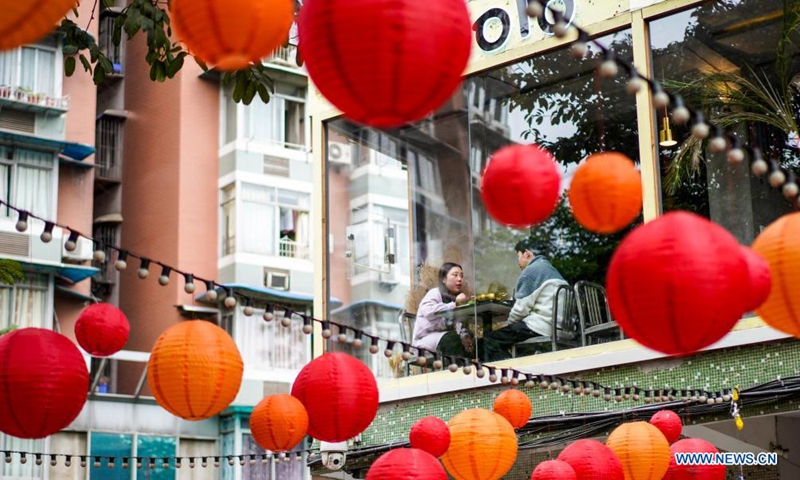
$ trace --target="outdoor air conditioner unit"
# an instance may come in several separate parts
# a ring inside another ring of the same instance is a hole
[[[64,235],[62,241],[62,258],[74,261],[88,261],[93,259],[93,243],[84,237],[80,237],[77,242],[77,246],[75,250],[70,252],[64,246],[68,240],[68,235]]]
[[[334,163],[349,165],[352,163],[353,149],[351,144],[344,142],[328,142],[328,158],[329,162]]]
[[[389,267],[389,271],[379,273],[379,288],[385,291],[392,291],[399,283],[396,271],[397,267],[393,265]]]

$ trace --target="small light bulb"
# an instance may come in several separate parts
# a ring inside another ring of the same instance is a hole
[[[579,60],[585,57],[588,52],[588,46],[585,42],[581,41],[576,41],[571,47],[571,51],[574,58]]]
[[[411,357],[411,355],[409,351],[403,351],[401,355],[401,357],[403,360],[408,361]],[[346,340],[346,335],[345,337],[345,342]]]
[[[653,96],[653,104],[656,109],[661,109],[665,108],[669,105],[670,101],[668,94],[662,90],[658,90]]]
[[[608,79],[614,78],[618,75],[619,71],[617,64],[614,60],[609,59],[602,62],[599,68],[599,72],[602,77]]]
[[[642,89],[644,85],[644,81],[637,75],[630,78],[626,85],[626,92],[630,95],[634,95]]]
[[[433,362],[433,366],[434,370],[441,370],[443,367],[443,362],[440,360],[436,360]]]
[[[771,173],[769,177],[769,181],[770,185],[774,188],[778,188],[782,186],[786,180],[786,176],[781,170],[776,170]]]
[[[16,226],[15,227],[18,232],[25,232],[28,228],[28,224],[27,220],[21,219],[16,222]]]
[[[373,354],[377,354],[379,350],[379,347],[376,345],[370,345],[369,350],[370,353]],[[440,366],[437,368],[441,369],[442,368],[441,363],[441,361],[438,361]]]
[[[386,348],[384,351],[384,353],[385,357],[390,358],[392,357],[394,352],[393,351],[392,349]]]
[[[348,337],[346,333],[340,333],[337,338],[339,343],[347,343]],[[405,358],[405,356],[404,357],[405,360],[409,360],[407,359],[411,357],[408,354],[408,358]],[[407,353],[409,352],[404,352],[404,355]]]
[[[701,140],[707,138],[709,134],[710,129],[708,125],[704,122],[700,122],[695,124],[692,128],[692,135],[696,138]]]
[[[93,260],[98,263],[101,263],[105,261],[106,257],[106,253],[102,250],[97,249],[93,253]]]
[[[139,278],[142,279],[146,279],[149,275],[149,270],[144,268],[140,268],[137,273]]]
[[[274,318],[274,314],[272,311],[266,310],[265,311],[262,316],[263,320],[267,322],[271,322]]]
[[[724,137],[720,136],[716,136],[709,141],[709,150],[713,153],[722,153],[727,147],[727,142]]]
[[[195,292],[196,288],[195,284],[193,283],[185,283],[184,287],[184,291],[188,294],[191,294]]]
[[[330,328],[326,323],[325,326],[322,330],[322,334],[321,332],[322,337],[328,339],[332,337],[332,332]]]
[[[549,389],[553,390],[557,390],[559,387],[559,383],[556,381],[552,381],[549,385]]]
[[[254,313],[254,308],[250,305],[246,305],[243,309],[243,311],[244,315],[249,317],[253,315]]]
[[[313,331],[313,326],[309,324],[305,324],[302,328],[303,333],[308,335],[309,333],[310,335]]]
[[[542,5],[537,0],[533,0],[528,3],[526,10],[527,15],[532,18],[538,18],[543,14],[544,10]]]
[[[427,358],[424,356],[419,356],[417,359],[417,365],[421,366],[425,366],[427,363]]]
[[[498,378],[496,374],[497,373],[491,373],[489,376],[489,380],[492,384],[493,383],[497,382]]]
[[[760,177],[766,174],[768,170],[768,165],[766,161],[762,159],[758,159],[753,162],[751,166],[751,170],[754,175]]]
[[[457,364],[455,363],[451,363],[448,368],[450,372],[454,373],[458,371],[459,368]]]
[[[286,317],[284,316],[281,320],[280,322],[283,327],[287,328],[291,326],[291,319],[290,317]]]
[[[476,377],[481,379],[485,377],[485,370],[482,368],[476,370]]]
[[[53,240],[52,239],[52,232],[48,231],[44,231],[40,236],[40,240],[44,243],[48,243]]]
[[[681,105],[674,108],[672,114],[674,122],[679,125],[682,125],[689,121],[691,117],[691,115],[689,111],[686,107]]]
[[[165,286],[169,284],[170,278],[169,280],[169,276],[165,275],[160,275],[158,281],[158,282],[161,286]]]
[[[744,151],[740,148],[733,148],[727,152],[727,160],[729,164],[734,165],[738,165],[742,163],[745,159],[745,155]]]
[[[114,265],[114,268],[118,271],[124,271],[127,267],[127,262],[124,260],[117,260]]]
[[[64,249],[67,251],[72,252],[76,251],[77,245],[76,241],[71,240],[67,240],[69,241],[65,242]]]
[[[539,383],[539,387],[542,389],[548,389],[549,387],[549,382],[545,381],[547,380],[543,380]]]
[[[632,399],[634,402],[638,402],[640,399],[640,395],[638,394],[633,394]]]
[[[230,309],[235,307],[237,303],[237,302],[236,298],[232,295],[228,295],[225,299],[224,301],[224,305],[225,307]]]
[[[783,185],[782,190],[783,195],[788,199],[791,199],[798,196],[799,191],[797,183],[792,182],[788,182]]]
[[[569,34],[570,28],[568,24],[562,19],[558,20],[552,29],[554,34],[558,38],[565,38]]]
[[[565,383],[565,384],[562,385],[561,388],[562,393],[567,393],[571,390],[571,386],[570,385]]]
[[[361,348],[363,345],[363,341],[359,338],[355,338],[352,343],[353,347],[356,348]],[[425,358],[423,357],[422,357],[420,358]]]

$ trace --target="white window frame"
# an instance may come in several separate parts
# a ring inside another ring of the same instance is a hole
[[[28,168],[43,170],[50,170],[52,175],[51,200],[49,208],[50,212],[32,212],[32,213],[55,220],[57,216],[58,192],[58,183],[59,181],[56,155],[52,153],[52,166],[49,168],[38,165],[29,164],[17,159],[16,151],[23,150],[38,151],[35,149],[30,149],[5,147],[12,152],[13,159],[9,160],[0,155],[0,164],[10,166],[11,168],[11,177],[8,198],[9,203],[16,205],[17,192],[18,186],[17,178],[18,174],[18,168],[20,164]],[[6,207],[0,211],[0,217],[6,217],[15,218],[17,214]]]
[[[0,289],[6,289],[10,290],[12,302],[10,315],[13,315],[14,309],[14,303],[16,296],[16,290],[19,288],[31,289],[46,292],[45,305],[45,314],[41,328],[48,329],[52,329],[54,320],[54,280],[52,275],[46,274],[36,274],[42,276],[46,282],[46,286],[33,285],[29,276],[31,274],[27,274],[25,278],[17,282],[13,285],[6,285],[0,284]],[[0,313],[0,318],[4,319],[0,326],[4,325],[5,321],[5,313]]]
[[[27,48],[36,50],[36,55],[34,77],[38,83],[38,51],[42,50],[54,53],[54,62],[55,60],[54,72],[53,93],[41,92],[36,86],[32,89],[32,93],[40,93],[57,98],[62,97],[63,79],[63,55],[61,49],[40,44],[29,44],[9,51],[16,54],[15,77],[10,86],[13,87],[21,88],[22,62],[22,51]]]

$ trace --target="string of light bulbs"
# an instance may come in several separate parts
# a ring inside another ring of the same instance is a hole
[[[74,458],[78,460],[78,465],[82,468],[86,468],[91,462],[91,466],[96,469],[106,467],[113,470],[117,465],[126,470],[132,466],[137,469],[145,468],[152,469],[159,467],[164,469],[173,468],[180,468],[185,465],[189,468],[194,468],[198,465],[203,468],[211,466],[218,468],[225,462],[230,466],[237,464],[243,466],[248,463],[252,466],[259,464],[267,465],[270,461],[274,463],[290,463],[293,459],[301,462],[304,454],[312,454],[312,449],[280,453],[247,454],[229,455],[197,456],[160,456],[156,457],[144,456],[118,456],[96,455],[61,454],[8,450],[0,450],[0,454],[4,459],[5,463],[13,463],[15,455],[20,464],[26,464],[31,457],[35,466],[40,466],[47,460],[50,466],[57,467],[59,457],[63,458],[63,465],[71,468]]]
[[[768,174],[768,184],[775,189],[780,189],[785,198],[792,201],[798,206],[800,190],[795,173],[780,166],[775,159],[765,160],[761,149],[757,147],[743,147],[741,139],[730,129],[726,129],[706,120],[702,112],[693,108],[685,102],[682,96],[668,91],[658,82],[641,73],[630,63],[616,56],[613,51],[591,37],[589,33],[577,25],[569,23],[565,18],[564,4],[545,0],[530,0],[526,12],[532,18],[542,17],[547,9],[552,15],[555,23],[552,28],[553,34],[558,38],[563,39],[570,35],[574,29],[578,37],[569,44],[575,59],[583,59],[588,52],[588,43],[596,45],[602,52],[604,60],[598,67],[599,76],[608,79],[616,78],[621,67],[629,79],[625,91],[631,95],[635,95],[643,88],[649,88],[652,95],[653,107],[659,111],[672,106],[673,121],[678,125],[688,125],[694,138],[702,142],[709,138],[708,145],[709,151],[716,154],[725,153],[728,163],[733,166],[741,165],[747,157],[750,161],[750,170],[757,178]]]
[[[538,385],[541,389],[558,390],[565,394],[601,397],[606,401],[621,401],[667,402],[679,399],[684,402],[721,403],[730,401],[733,392],[733,388],[723,388],[711,391],[700,388],[678,388],[667,386],[663,388],[647,389],[635,385],[612,387],[594,381],[569,378],[559,375],[528,372],[511,367],[490,365],[475,359],[445,354],[440,351],[416,347],[407,342],[384,338],[351,326],[325,319],[318,319],[305,313],[295,312],[292,308],[278,306],[284,310],[280,322],[283,327],[291,327],[295,315],[303,320],[302,332],[312,334],[314,322],[320,324],[322,337],[360,348],[369,342],[369,353],[379,354],[381,343],[385,344],[384,355],[388,358],[394,357],[398,344],[402,350],[401,357],[407,362],[413,362],[422,367],[428,366],[429,356],[433,359],[432,366],[434,370],[443,370],[445,359],[449,362],[448,371],[455,373],[460,369],[466,375],[471,375],[474,369],[476,377],[482,379],[488,370],[488,380],[492,383],[499,381],[504,385],[518,386],[523,381],[525,387],[532,388]],[[249,317],[255,313],[255,298],[220,284],[213,280],[204,279],[163,262],[114,245],[105,244],[72,228],[44,219],[33,213],[19,208],[1,199],[0,204],[18,213],[16,228],[19,232],[27,232],[29,220],[34,219],[46,223],[40,238],[45,244],[52,240],[55,226],[69,232],[64,247],[67,251],[74,251],[80,238],[85,238],[94,244],[95,249],[93,257],[96,262],[106,261],[104,247],[117,252],[115,270],[126,271],[129,257],[141,261],[137,276],[142,279],[149,278],[149,265],[154,264],[162,266],[159,285],[168,286],[172,272],[184,277],[184,290],[190,294],[195,292],[195,280],[206,284],[206,300],[218,301],[217,286],[225,292],[224,306],[230,310],[238,305],[237,296],[245,300],[243,314]],[[276,304],[266,302],[262,317],[265,321],[270,322],[275,319]],[[333,327],[337,328],[337,335],[333,336]],[[348,331],[352,331],[353,336],[351,341]]]

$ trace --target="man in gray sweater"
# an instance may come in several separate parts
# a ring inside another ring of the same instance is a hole
[[[534,245],[532,239],[528,238],[518,243],[515,248],[519,265],[522,272],[518,279],[515,290],[515,303],[508,317],[508,325],[495,331],[485,333],[483,341],[483,361],[495,361],[511,358],[510,347],[533,337],[542,336],[550,338],[552,334],[553,303],[554,297],[560,286],[568,284],[562,276]]]

